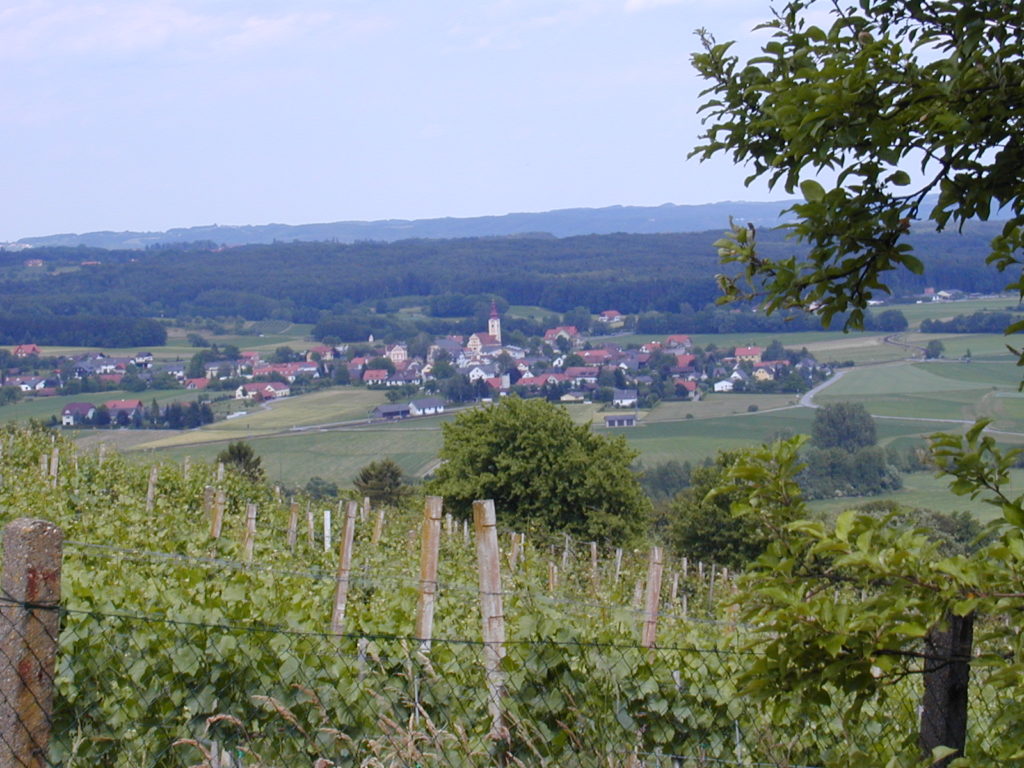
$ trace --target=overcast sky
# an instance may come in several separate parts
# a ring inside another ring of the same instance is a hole
[[[304,223],[355,219],[457,217],[563,208],[772,199],[766,188],[744,188],[742,168],[686,160],[701,127],[695,111],[701,86],[689,63],[698,26],[708,27],[718,38],[752,40],[751,29],[769,15],[769,0],[153,0],[10,0],[0,5],[0,147],[4,157],[0,196],[0,241],[63,232],[154,230],[205,224]]]

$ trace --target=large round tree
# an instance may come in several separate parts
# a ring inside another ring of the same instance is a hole
[[[428,486],[429,491],[445,498],[445,506],[466,515],[474,499],[494,499],[499,515],[512,525],[537,527],[610,542],[621,542],[642,533],[649,518],[649,503],[630,467],[636,455],[621,436],[611,438],[594,434],[588,425],[575,425],[565,408],[542,400],[524,400],[513,397],[487,407],[466,411],[444,426],[444,442],[441,453],[442,464]]]

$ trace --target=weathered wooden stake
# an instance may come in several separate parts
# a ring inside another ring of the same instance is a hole
[[[371,544],[375,546],[378,545],[381,539],[383,531],[385,518],[385,508],[381,507],[377,512],[375,523],[371,538]]]
[[[324,551],[328,553],[331,549],[331,510],[326,508],[323,512],[323,537]]]
[[[364,496],[361,510],[360,511],[360,521],[365,523],[369,516],[371,509],[371,500],[369,496]]]
[[[464,543],[468,545],[470,542],[470,536],[468,520],[463,520],[463,537]]]
[[[589,542],[590,549],[591,571],[591,577],[594,587],[596,588],[598,581],[599,570],[598,563],[598,546],[596,541]]]
[[[963,617],[949,613],[943,622],[930,630],[925,639],[924,692],[921,708],[920,743],[924,755],[930,758],[933,749],[941,745],[957,750],[942,760],[929,764],[943,768],[958,757],[962,756],[966,745],[968,717],[968,690],[973,643],[974,613]]]
[[[558,567],[553,561],[549,561],[548,576],[548,589],[550,593],[554,594],[558,586]]]
[[[680,576],[679,571],[673,572],[670,601],[674,605],[677,600]]]
[[[500,573],[500,552],[498,542],[495,507],[492,500],[478,500],[473,502],[474,524],[479,573],[481,614],[484,646],[484,664],[488,690],[488,708],[492,719],[490,734],[494,741],[508,739],[508,732],[504,725],[501,702],[504,695],[504,677],[500,667],[501,661],[505,654],[505,632]]]
[[[661,547],[656,546],[651,549],[648,572],[645,606],[645,618],[643,627],[641,645],[650,649],[655,644],[659,611],[663,564]]]
[[[567,572],[568,568],[570,550],[571,540],[569,535],[567,532],[564,536],[564,545],[561,563],[562,570]]]
[[[432,638],[432,632],[438,582],[437,578],[443,498],[435,496],[428,496],[425,503],[421,537],[420,574],[419,595],[415,627],[415,637],[421,641],[421,649],[425,651],[429,650]]]
[[[8,524],[3,531],[3,563],[2,586],[4,600],[0,605],[0,749],[0,767],[41,768],[50,765],[48,758],[56,657],[60,618],[58,610],[61,588],[62,531],[48,521],[20,518]]]
[[[615,570],[614,580],[617,585],[621,575],[621,571],[623,552],[622,548],[616,548],[615,553]]]
[[[689,565],[687,557],[682,557],[682,576],[685,581],[688,577],[688,567]]]
[[[339,547],[339,559],[336,577],[336,586],[330,627],[333,634],[338,635],[342,634],[344,626],[350,580],[352,549],[358,505],[354,500],[347,503]]]
[[[158,466],[154,465],[151,469],[148,483],[146,501],[146,512],[150,513],[154,510],[159,470]]]
[[[688,596],[685,592],[682,596],[682,617],[685,622],[688,618]]]
[[[40,475],[44,478],[48,476],[49,472],[49,456],[45,453],[41,453],[39,459],[39,469]]]
[[[454,518],[451,513],[445,513],[445,530],[449,538],[453,536],[455,531],[455,523]]]
[[[225,477],[225,466],[222,462],[218,462],[216,474],[216,479],[218,483],[224,482]]]
[[[256,531],[257,509],[257,505],[253,503],[248,503],[246,507],[246,524],[245,533],[243,541],[243,560],[248,563],[253,560]]]
[[[226,508],[227,497],[226,496],[226,489],[220,488],[216,490],[215,495],[211,518],[211,538],[218,539],[221,535],[224,515]]]
[[[512,532],[510,535],[511,543],[510,541],[509,563],[511,571],[516,571],[521,553],[523,534]]]
[[[290,512],[287,536],[287,542],[289,550],[294,552],[296,546],[297,536],[297,530],[299,511],[299,503],[293,500],[290,505]]]
[[[56,488],[58,484],[59,467],[60,459],[59,447],[55,446],[52,450],[49,471],[52,487]]]
[[[709,585],[708,589],[707,604],[709,612],[712,608],[713,604],[714,592],[716,577],[716,568],[713,563],[710,568]]]
[[[307,539],[309,548],[313,548],[315,544],[315,529],[314,516],[310,502],[308,502],[306,511],[307,531]]]

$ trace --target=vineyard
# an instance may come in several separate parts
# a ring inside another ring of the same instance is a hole
[[[917,754],[919,680],[907,677],[853,708],[836,692],[823,692],[818,720],[795,722],[751,704],[738,688],[736,675],[759,657],[731,604],[733,577],[711,564],[663,560],[659,552],[604,551],[595,544],[515,530],[498,516],[498,528],[445,516],[439,500],[420,499],[403,509],[374,509],[356,500],[328,509],[202,463],[138,465],[104,450],[82,453],[49,431],[8,429],[0,434],[2,523],[21,517],[46,518],[64,533],[59,632],[51,735],[40,765],[81,766],[409,766],[842,766],[854,751],[870,766],[902,756],[913,765]],[[482,542],[488,535],[501,546],[489,556]]]

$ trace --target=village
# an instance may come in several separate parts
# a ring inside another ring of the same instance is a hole
[[[36,344],[17,345],[8,356],[2,384],[6,403],[17,398],[83,394],[82,399],[66,403],[52,421],[66,427],[146,427],[191,428],[212,422],[216,418],[208,403],[232,399],[252,404],[267,403],[329,386],[359,386],[386,391],[389,402],[375,406],[366,418],[388,421],[442,413],[447,405],[492,400],[513,394],[526,398],[539,397],[565,404],[603,402],[612,410],[605,418],[605,427],[628,427],[637,424],[635,411],[663,400],[698,400],[710,393],[753,392],[800,393],[832,374],[831,367],[819,364],[806,350],[788,350],[776,341],[767,347],[698,348],[686,334],[670,334],[661,339],[624,347],[603,336],[586,336],[569,324],[549,328],[527,348],[503,342],[501,317],[493,301],[486,331],[434,339],[423,356],[411,354],[407,342],[344,344],[317,344],[300,351],[282,347],[270,354],[213,345],[200,350],[188,361],[157,360],[149,350],[121,357],[93,351],[77,357],[49,356]],[[201,394],[190,402],[146,405],[142,392],[177,388]],[[605,331],[621,328],[627,318],[615,310],[606,310],[595,318]],[[137,398],[83,397],[103,393],[140,393]]]

